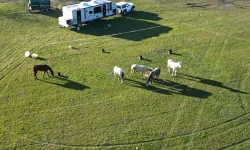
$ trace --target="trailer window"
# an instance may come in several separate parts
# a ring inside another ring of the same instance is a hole
[[[94,14],[102,12],[101,6],[97,6],[99,7],[95,7],[94,10]]]
[[[112,10],[112,3],[110,3],[110,10]]]
[[[92,14],[94,12],[90,11],[89,10],[89,14]]]

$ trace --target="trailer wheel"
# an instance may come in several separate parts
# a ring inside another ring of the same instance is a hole
[[[123,16],[126,16],[127,12],[126,8],[122,13]]]

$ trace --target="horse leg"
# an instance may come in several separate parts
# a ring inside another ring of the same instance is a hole
[[[37,73],[37,70],[34,70],[34,78],[37,79],[37,75],[36,77]]]
[[[170,68],[168,65],[168,72],[171,73]]]
[[[44,71],[43,77],[43,79],[45,75],[47,71]]]
[[[175,71],[175,75],[176,77],[177,68]]]
[[[48,76],[50,77],[49,73],[47,72],[49,71],[46,71]]]
[[[174,75],[175,70],[173,68],[172,75],[173,77]]]

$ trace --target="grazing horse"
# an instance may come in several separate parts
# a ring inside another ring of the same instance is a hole
[[[146,83],[146,87],[148,87],[149,80],[150,82],[151,80],[151,85],[152,83],[153,78],[154,79],[158,79],[158,78],[160,74],[160,68],[155,68],[154,70],[150,72],[149,76]]]
[[[116,77],[117,74],[118,76],[118,80],[121,79],[121,83],[123,83],[124,75],[124,70],[123,69],[116,66],[114,68],[114,76]]]
[[[152,71],[153,69],[143,65],[133,64],[131,66],[131,70],[130,75],[132,75],[135,71],[140,72],[142,72],[142,78],[144,74],[144,73],[148,71]]]
[[[37,76],[36,76],[38,71],[44,71],[43,78],[46,72],[47,72],[47,73],[49,77],[48,71],[48,69],[53,77],[54,75],[54,73],[52,69],[50,69],[52,68],[47,65],[35,65],[33,68],[34,73],[34,77],[37,78]]]
[[[172,68],[172,76],[176,76],[176,73],[177,69],[181,68],[181,62],[175,62],[171,59],[169,59],[168,62],[168,70],[170,74],[171,72],[170,68]]]

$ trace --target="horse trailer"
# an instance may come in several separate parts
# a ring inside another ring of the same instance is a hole
[[[62,9],[63,16],[59,17],[59,22],[60,26],[65,27],[75,26],[79,26],[84,23],[92,22],[94,20],[110,16],[115,15],[117,10],[116,4],[110,1],[104,0],[92,0],[88,2],[80,2],[82,3],[67,6],[63,6]]]
[[[28,4],[29,10],[36,10],[47,11],[50,7],[50,0],[28,0]]]

